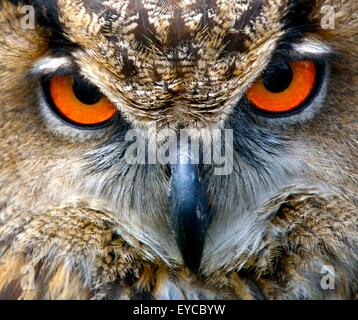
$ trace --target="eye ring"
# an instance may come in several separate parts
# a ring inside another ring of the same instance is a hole
[[[102,129],[112,124],[118,117],[119,113],[115,106],[105,96],[101,94],[97,88],[86,80],[79,76],[73,75],[62,75],[60,76],[47,76],[42,79],[42,86],[45,98],[50,110],[64,123],[77,129],[88,130],[97,130]],[[86,98],[86,89],[88,95]],[[93,96],[97,97],[94,100]]]
[[[290,117],[299,113],[300,113],[312,104],[315,99],[321,91],[324,83],[325,73],[326,66],[324,62],[306,59],[302,59],[304,60],[299,60],[287,62],[289,64],[308,62],[314,67],[315,73],[313,80],[312,87],[308,89],[305,97],[303,94],[301,101],[296,105],[289,107],[285,110],[281,111],[274,111],[274,107],[270,110],[271,106],[266,109],[256,105],[251,96],[252,92],[251,90],[255,90],[255,85],[259,85],[262,92],[263,91],[262,87],[264,86],[263,82],[264,82],[263,78],[258,79],[248,91],[244,99],[245,102],[250,108],[255,113],[262,116],[269,118],[277,118]],[[271,92],[271,94],[278,96],[281,93]],[[295,76],[295,70],[293,70],[293,76]],[[290,90],[294,89],[294,87],[291,87]],[[292,92],[293,95],[296,92]],[[275,99],[271,100],[274,101]]]

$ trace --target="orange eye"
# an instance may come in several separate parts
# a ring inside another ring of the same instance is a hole
[[[55,112],[65,120],[76,125],[91,127],[104,125],[114,118],[117,112],[116,107],[109,101],[107,97],[103,96],[96,87],[92,85],[88,82],[78,77],[68,76],[55,76],[48,81],[47,88],[47,94],[53,107]]]
[[[296,61],[287,63],[283,63],[265,72],[260,80],[256,81],[247,93],[247,97],[250,103],[257,109],[264,112],[274,114],[286,113],[297,109],[303,105],[312,95],[317,85],[317,67],[314,61],[308,60]]]

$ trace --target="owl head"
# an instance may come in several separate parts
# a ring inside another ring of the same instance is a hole
[[[330,1],[187,0],[183,1],[125,0],[121,1],[63,0],[39,1],[1,1],[0,28],[0,148],[0,202],[25,217],[30,212],[36,214],[56,208],[79,205],[101,212],[115,220],[115,231],[132,244],[135,238],[145,244],[144,255],[160,257],[163,263],[185,265],[194,271],[210,272],[222,267],[236,265],[244,253],[255,249],[262,239],[264,227],[273,212],[265,206],[269,200],[282,194],[292,195],[306,188],[319,192],[341,194],[356,202],[357,182],[357,126],[356,122],[358,73],[357,18],[352,1],[340,1],[340,7],[332,7]],[[21,8],[26,4],[35,10],[35,28],[20,27],[25,15]]]

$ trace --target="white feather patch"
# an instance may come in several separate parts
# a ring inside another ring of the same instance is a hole
[[[70,59],[67,57],[45,57],[38,59],[33,65],[30,71],[30,74],[35,75],[42,75],[57,71],[58,69],[63,68],[70,67],[72,63]]]

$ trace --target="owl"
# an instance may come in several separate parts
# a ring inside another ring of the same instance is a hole
[[[355,299],[358,291],[358,151],[357,147],[358,75],[358,12],[353,0],[299,0],[46,0],[18,1],[0,0],[0,298],[8,299]]]

